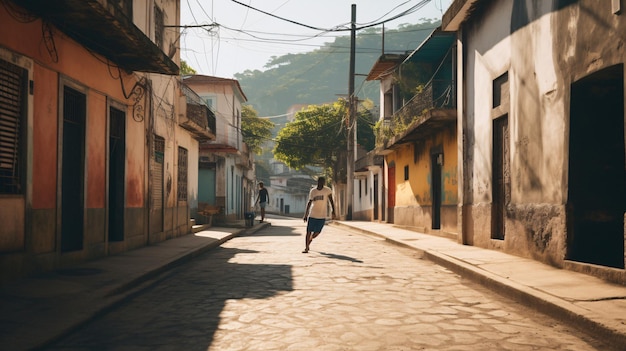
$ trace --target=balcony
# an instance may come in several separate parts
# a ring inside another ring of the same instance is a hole
[[[128,1],[112,0],[13,0],[13,2],[57,27],[65,34],[91,51],[99,54],[108,59],[126,71],[150,72],[171,75],[178,75],[179,67],[148,37],[133,23],[131,11],[132,7],[128,5]]]
[[[240,153],[236,159],[236,165],[246,170],[251,170],[253,167],[253,159],[251,154],[250,151],[245,143],[242,143],[242,146],[240,150]]]
[[[454,81],[448,80],[433,80],[407,102],[402,108],[395,112],[391,118],[383,120],[377,128],[376,147],[379,151],[378,154],[386,154],[385,149],[393,148],[394,145],[402,144],[415,141],[423,138],[438,130],[456,123],[456,109],[455,86]]]
[[[375,154],[374,152],[368,152],[365,156],[358,159],[355,163],[354,172],[361,172],[366,171],[372,167],[382,167],[384,162],[383,156]]]
[[[182,96],[181,106],[187,106],[183,110],[179,117],[179,125],[190,132],[198,141],[203,142],[213,140],[215,140],[216,118],[214,114],[196,93],[184,84],[180,85],[184,96]]]

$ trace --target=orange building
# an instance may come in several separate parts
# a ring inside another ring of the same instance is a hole
[[[197,156],[198,141],[176,124],[181,93],[177,62],[179,55],[175,45],[180,15],[179,1],[157,1],[144,7],[131,1],[61,0],[52,2],[40,0],[18,1],[1,0],[0,15],[0,153],[0,281],[126,250],[187,233],[190,227],[187,176],[196,162],[187,162]]]

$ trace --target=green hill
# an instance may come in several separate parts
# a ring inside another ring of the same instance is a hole
[[[320,104],[335,101],[341,95],[346,96],[348,92],[349,77],[350,37],[348,31],[346,36],[337,37],[334,41],[310,52],[298,54],[291,54],[275,57],[266,64],[266,70],[249,70],[235,75],[248,98],[248,102],[257,110],[260,116],[274,116],[286,113],[288,108],[295,104]],[[355,64],[355,91],[359,99],[369,99],[379,106],[379,85],[377,81],[365,83],[365,77],[382,52],[382,28],[368,28],[357,32]],[[385,29],[385,53],[402,53],[412,51],[441,23],[437,20],[424,19],[421,23],[413,25],[402,25],[395,30]]]

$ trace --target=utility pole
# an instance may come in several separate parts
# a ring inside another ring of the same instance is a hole
[[[349,104],[349,108],[347,136],[347,155],[346,159],[347,163],[346,171],[347,175],[346,193],[346,203],[347,207],[346,212],[346,220],[352,220],[353,203],[354,195],[354,178],[355,154],[356,142],[355,144],[356,130],[356,97],[354,96],[355,92],[355,53],[356,31],[356,4],[352,4],[351,9],[351,39],[349,77],[349,95],[348,99]]]

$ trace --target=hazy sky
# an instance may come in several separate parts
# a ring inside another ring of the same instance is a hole
[[[327,42],[333,42],[335,36],[348,36],[351,18],[351,5],[356,3],[356,19],[357,27],[383,22],[398,17],[385,23],[385,29],[395,29],[401,24],[414,24],[423,18],[440,19],[453,0],[192,0],[181,0],[181,25],[208,25],[201,28],[187,28],[182,31],[181,40],[181,59],[185,61],[200,74],[229,78],[248,69],[253,70],[264,70],[264,66],[272,56],[280,56],[290,53],[298,53],[312,51]]]

